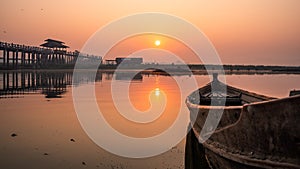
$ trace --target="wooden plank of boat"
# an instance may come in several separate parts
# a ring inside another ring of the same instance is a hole
[[[212,134],[210,138],[204,142],[200,136],[200,133],[207,117],[209,110],[217,110],[221,107],[215,106],[211,106],[207,104],[201,104],[201,99],[208,101],[212,99],[211,89],[211,85],[209,84],[194,92],[187,98],[186,103],[190,111],[191,120],[194,124],[191,131],[195,134],[199,141],[204,146],[207,158],[212,168],[242,168],[300,168],[300,161],[299,157],[300,151],[300,135],[300,128],[298,124],[300,117],[300,95],[281,99],[277,99],[245,91],[231,86],[227,86],[227,95],[222,97],[235,99],[232,107],[231,101],[227,102],[222,108],[224,112],[217,129],[212,133],[205,131],[207,135]],[[194,95],[199,95],[199,92],[202,97],[206,96],[206,98],[199,97],[198,101],[194,99]],[[218,85],[225,85],[215,79],[213,82],[221,83]],[[238,100],[241,105],[236,105]],[[188,144],[191,140],[187,140]],[[221,97],[216,99],[223,99]],[[185,149],[192,149],[191,147]],[[187,160],[193,157],[187,158]]]

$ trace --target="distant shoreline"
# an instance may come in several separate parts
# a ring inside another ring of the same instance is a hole
[[[189,69],[183,65],[155,65],[154,68],[148,69],[143,68],[143,65],[139,66],[131,67],[126,67],[116,68],[118,66],[106,65],[104,66],[99,66],[97,72],[102,72],[113,73],[117,70],[119,72],[138,72],[144,74],[167,75],[206,75],[213,72],[222,73],[220,65],[188,65]],[[232,74],[290,74],[300,74],[300,67],[288,66],[258,66],[228,65],[223,66],[224,73],[229,75]],[[0,69],[0,72],[57,72],[61,71],[66,72],[73,72],[75,68],[56,68],[52,67],[47,69],[32,69],[32,68],[9,70]],[[87,67],[81,69],[76,70],[83,71],[95,71]]]
[[[149,68],[154,69],[163,69],[178,70],[182,71],[188,68],[193,71],[194,70],[222,70],[220,69],[234,71],[245,70],[250,71],[259,70],[280,71],[289,71],[300,72],[300,66],[273,66],[267,65],[269,66],[259,65],[221,65],[205,64],[207,65],[201,64],[190,64],[186,65],[182,64],[150,64],[128,65],[124,65],[120,66],[116,65],[111,65],[99,64],[98,69],[114,70],[117,69],[145,69]],[[0,71],[3,70],[48,70],[59,69],[63,70],[68,69],[74,69],[75,65],[76,64],[70,64],[66,65],[49,65],[46,67],[41,68],[35,67],[25,66],[27,67],[21,67],[21,66],[17,69],[6,69],[6,67],[0,66]],[[83,69],[90,69],[90,67],[94,67],[98,65],[96,64],[83,64],[79,66]]]

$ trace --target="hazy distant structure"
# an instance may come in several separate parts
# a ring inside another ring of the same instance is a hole
[[[108,65],[115,65],[116,64],[116,60],[114,59],[107,59],[105,61],[107,66]]]
[[[117,65],[120,65],[122,63],[124,65],[139,65],[143,63],[143,58],[131,58],[117,57],[115,60]]]
[[[106,59],[105,61],[106,65],[117,65],[117,66],[121,64],[121,62],[123,66],[132,66],[141,65],[143,62],[143,58],[128,58],[122,57],[118,57],[114,59]]]

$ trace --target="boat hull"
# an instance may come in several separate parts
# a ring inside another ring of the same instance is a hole
[[[203,126],[210,110],[214,110],[218,111],[218,108],[207,106],[203,106],[192,103],[187,99],[186,103],[190,111],[190,117],[193,125],[191,130],[202,144],[205,149],[205,153],[211,167],[216,169],[221,168],[235,169],[236,168],[242,169],[255,168],[300,168],[300,161],[299,157],[300,151],[300,128],[298,124],[300,119],[300,96],[295,96],[282,99],[278,99],[243,105],[245,106],[226,106],[221,108],[225,110],[217,128],[205,143],[200,134]],[[210,131],[203,131],[210,135]]]
[[[210,168],[217,169],[263,169],[260,167],[256,167],[249,165],[237,162],[233,160],[228,159],[218,155],[212,151],[211,151],[208,149],[205,150],[205,152],[206,158],[209,159],[209,164]]]

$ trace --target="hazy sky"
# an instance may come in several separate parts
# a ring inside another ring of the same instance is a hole
[[[83,45],[92,34],[104,25],[114,20],[131,14],[143,12],[160,12],[167,13],[178,16],[192,23],[205,33],[215,46],[223,63],[228,64],[239,64],[300,65],[300,0],[212,0],[208,1],[194,0],[185,1],[181,0],[153,0],[149,1],[133,0],[108,0],[110,1],[94,0],[79,1],[71,0],[53,0],[49,1],[23,0],[2,0],[0,3],[0,40],[10,42],[32,45],[39,45],[47,38],[52,38],[61,40],[71,47],[71,50],[81,49]]]

